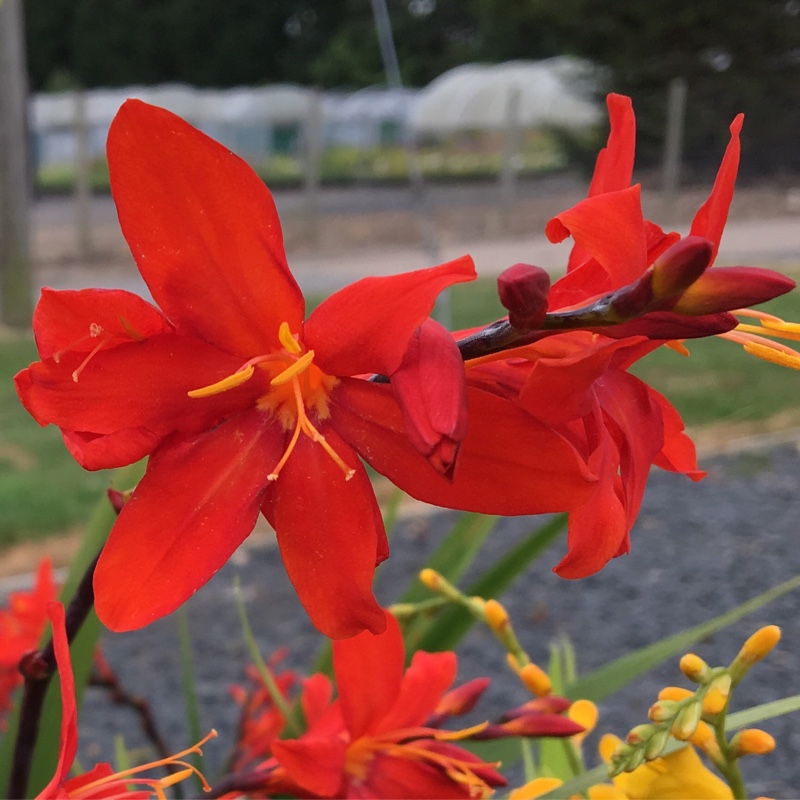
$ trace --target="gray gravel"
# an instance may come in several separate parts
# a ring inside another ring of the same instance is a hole
[[[588,671],[617,656],[717,615],[800,572],[800,456],[797,445],[784,445],[705,460],[710,476],[699,484],[654,469],[633,538],[633,554],[616,560],[597,575],[579,582],[562,581],[551,572],[564,545],[557,542],[502,599],[509,608],[522,642],[534,659],[546,664],[549,643],[562,634],[570,637],[577,647],[580,670]],[[275,547],[257,546],[241,551],[187,606],[197,659],[198,689],[205,728],[215,726],[222,736],[206,748],[212,763],[222,762],[237,716],[225,687],[240,679],[246,657],[231,586],[236,574],[245,588],[249,614],[264,654],[286,644],[292,649],[287,664],[304,669],[320,642],[289,585]],[[175,619],[167,618],[138,633],[104,636],[105,655],[129,690],[149,697],[165,736],[176,750],[187,741],[181,696]],[[698,645],[695,650],[712,664],[729,663],[745,637],[765,623],[782,625],[784,641],[735,693],[737,709],[800,692],[800,594],[795,592]],[[394,536],[392,557],[379,570],[378,595],[387,604],[395,599],[456,517],[451,513],[403,520]],[[783,798],[800,796],[800,722],[795,715],[764,724],[780,743],[775,753],[744,762],[752,794]],[[460,649],[460,680],[483,674],[497,676],[479,711],[488,716],[525,700],[525,693],[505,669],[503,654],[484,630],[475,630]],[[675,658],[602,705],[600,730],[622,734],[645,718],[646,711],[661,686],[682,681]],[[130,712],[123,708],[109,711],[101,691],[89,690],[82,718],[81,758],[84,764],[109,755],[114,732],[123,731],[130,746],[141,742]],[[540,521],[528,517],[503,520],[489,540],[490,556],[499,555]]]

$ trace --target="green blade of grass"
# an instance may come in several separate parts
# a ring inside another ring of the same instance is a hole
[[[800,587],[800,575],[795,577],[743,603],[737,607],[712,619],[616,659],[580,678],[567,688],[566,695],[572,699],[584,698],[597,702],[618,691],[637,677],[678,653],[683,651],[694,643],[737,621],[783,595]]]
[[[501,594],[564,530],[567,518],[566,514],[558,515],[531,533],[490,568],[466,590],[466,594],[490,598]],[[475,622],[475,618],[462,608],[449,607],[425,625],[415,641],[410,642],[413,649],[427,650],[431,652],[454,649]]]

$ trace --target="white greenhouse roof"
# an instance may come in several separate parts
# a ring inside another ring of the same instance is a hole
[[[470,64],[457,67],[441,75],[421,91],[413,117],[413,124],[418,132],[437,134],[468,130],[505,130],[509,124],[512,105],[516,96],[516,123],[523,128],[534,128],[549,125],[569,127],[585,127],[598,123],[601,109],[590,98],[593,71],[589,62],[564,56],[539,61],[513,61],[494,65]]]

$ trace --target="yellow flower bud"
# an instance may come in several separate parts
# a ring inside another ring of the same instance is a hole
[[[694,734],[690,737],[689,741],[708,756],[711,760],[718,764],[724,762],[714,730],[705,722],[701,720],[698,724]]]
[[[694,693],[693,691],[682,687],[669,686],[664,688],[659,692],[658,697],[659,701],[663,700],[678,701],[684,700],[692,696]]]
[[[670,700],[659,700],[650,707],[648,711],[648,718],[654,722],[663,722],[675,715],[679,707],[679,702]]]
[[[419,578],[425,587],[432,591],[437,591],[440,585],[441,585],[442,577],[438,572],[430,568],[424,568],[419,574]]]
[[[781,637],[781,629],[775,625],[768,625],[760,629],[750,636],[744,644],[736,660],[744,661],[749,664],[753,664],[762,659],[777,645]]]
[[[697,683],[701,683],[705,681],[709,675],[710,669],[709,665],[702,659],[694,653],[687,653],[681,659],[679,663],[680,669],[689,680]]]
[[[584,732],[576,734],[570,738],[575,745],[579,746],[587,736],[596,726],[599,715],[599,711],[597,707],[593,702],[584,699],[580,699],[572,703],[567,712],[568,718],[585,728]]]
[[[520,669],[518,673],[521,680],[528,690],[537,697],[544,697],[552,693],[553,688],[551,680],[545,671],[535,663],[529,663]]]
[[[731,741],[731,749],[737,757],[754,754],[757,755],[763,755],[773,751],[776,745],[775,739],[771,735],[760,729],[743,729],[734,736]]]
[[[715,716],[721,713],[725,708],[727,704],[732,682],[730,675],[725,674],[719,676],[713,680],[703,698],[702,705],[703,714],[709,716]]]
[[[510,624],[510,619],[508,613],[501,603],[494,599],[490,599],[485,602],[484,611],[486,622],[495,632],[502,633],[507,629]]]

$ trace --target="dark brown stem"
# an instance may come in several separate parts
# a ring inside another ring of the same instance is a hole
[[[36,668],[22,670],[25,677],[24,690],[7,796],[11,798],[25,798],[44,701],[50,679],[57,668],[52,637],[34,659]],[[88,567],[82,578],[66,612],[66,627],[67,639],[71,644],[94,605],[93,577],[99,554]]]

